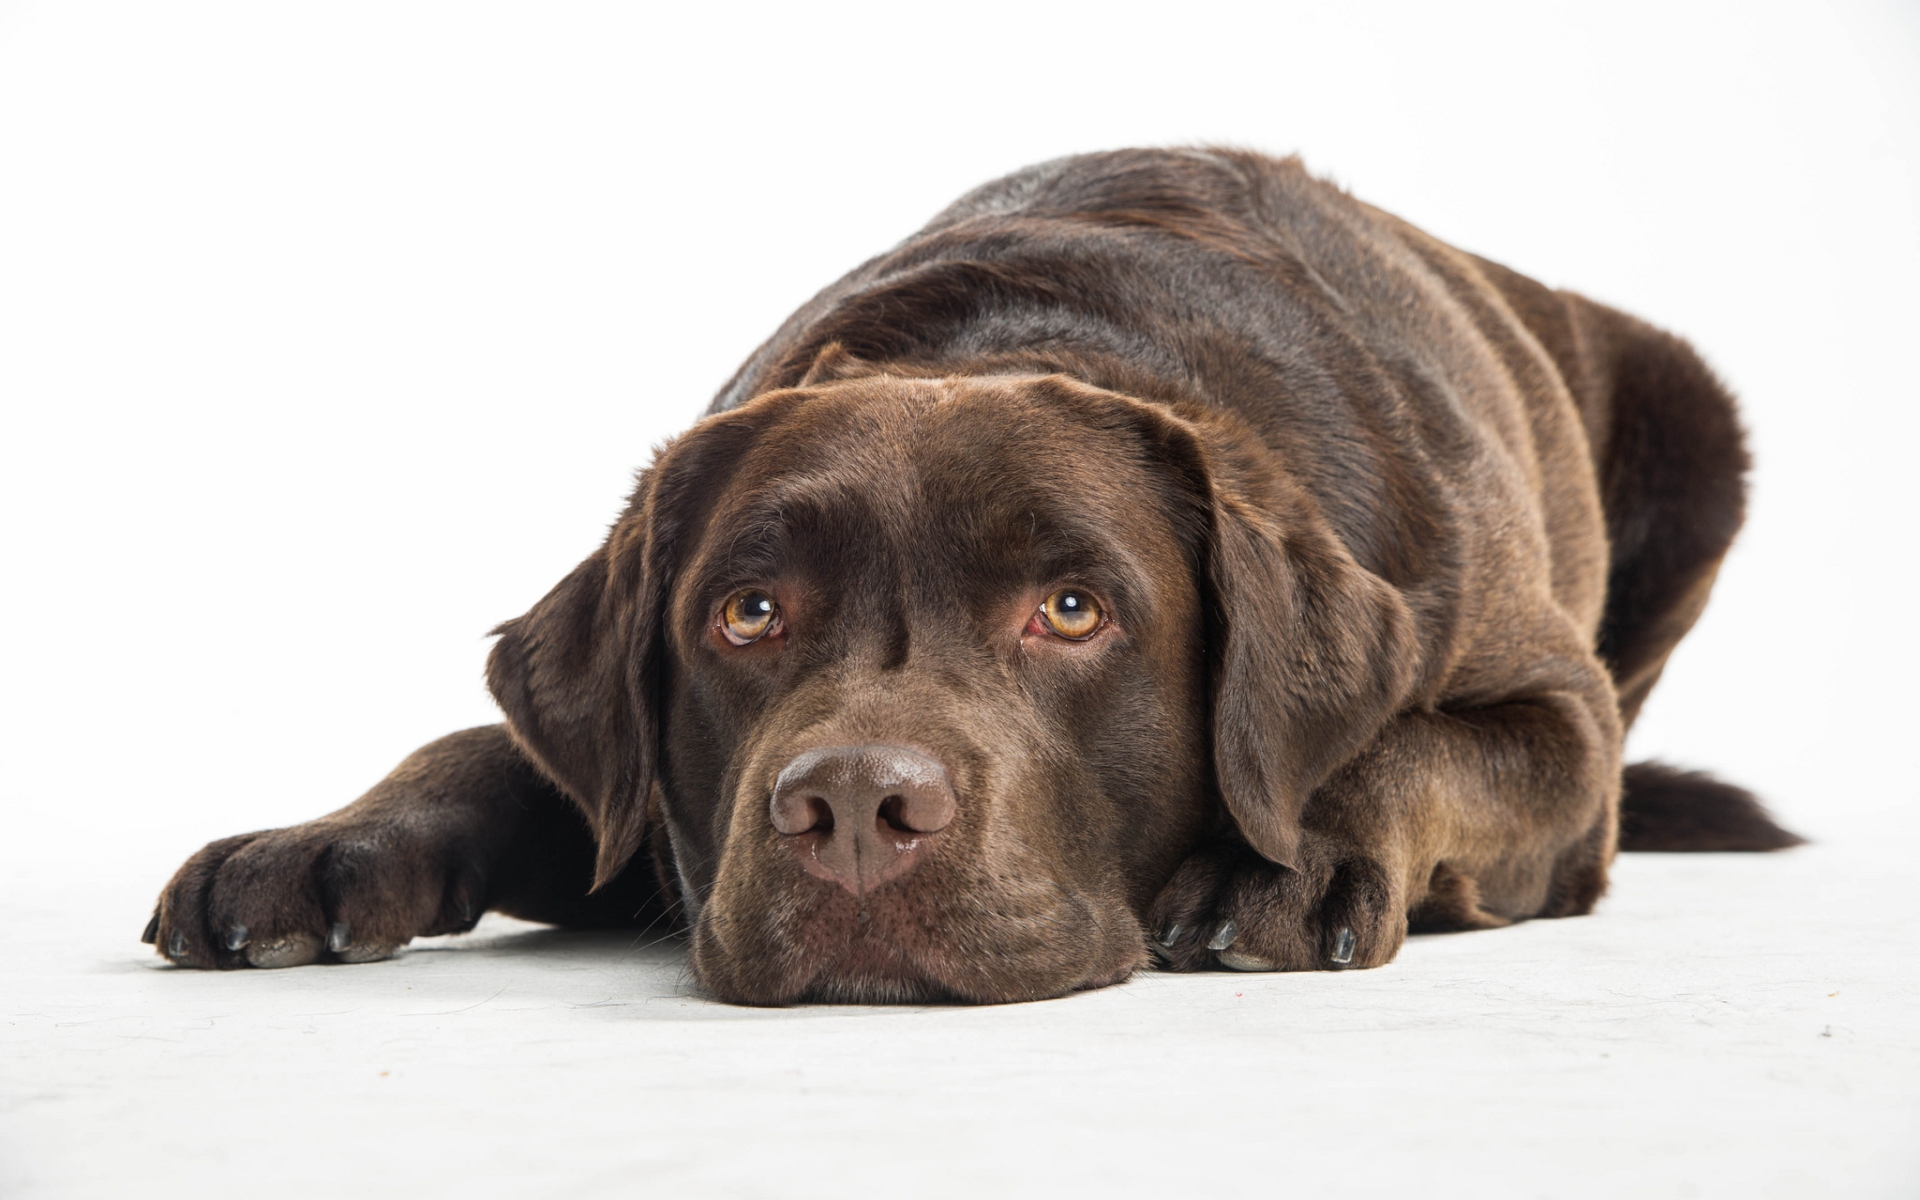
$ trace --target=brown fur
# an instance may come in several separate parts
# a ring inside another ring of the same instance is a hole
[[[1742,514],[1745,455],[1731,400],[1685,344],[1636,320],[1451,249],[1309,177],[1295,161],[1216,151],[1130,151],[1047,163],[982,188],[806,305],[741,368],[700,424],[660,452],[605,544],[526,615],[501,626],[487,675],[508,722],[429,745],[355,805],[312,824],[211,844],[169,884],[150,934],[174,962],[215,967],[378,956],[421,933],[468,927],[483,907],[565,923],[681,921],[701,984],[730,1001],[1016,1000],[1114,982],[1143,966],[1312,969],[1387,963],[1409,929],[1483,928],[1591,909],[1619,840],[1622,734],[1701,607]],[[866,891],[802,860],[810,831],[777,830],[768,815],[776,777],[801,754],[892,743],[940,765],[957,801],[949,824],[912,836],[913,868]],[[1634,767],[1628,832],[1652,845],[1770,849],[1791,842],[1737,788]],[[1068,584],[1095,596],[1110,620],[1082,644],[1048,636],[1032,617],[1041,598]],[[743,587],[776,599],[781,632],[738,647],[720,635],[716,614]]]
[[[1652,761],[1626,767],[1619,844],[1624,850],[1676,852],[1719,851],[1763,852],[1783,849],[1804,843],[1804,839],[1776,825],[1755,797],[1745,789],[1718,780],[1702,772],[1684,771]]]

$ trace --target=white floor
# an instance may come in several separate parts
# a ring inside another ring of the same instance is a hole
[[[365,966],[212,974],[166,968],[133,941],[157,878],[139,855],[77,887],[59,863],[19,864],[1,884],[0,1193],[10,1197],[93,1195],[1167,1195],[1375,1195],[1410,1186],[1434,1196],[1906,1196],[1920,1194],[1920,981],[1909,846],[1897,844],[1818,845],[1780,856],[1627,856],[1599,915],[1481,934],[1419,937],[1386,970],[1338,975],[1145,975],[1127,986],[1048,1003],[992,1008],[750,1010],[692,997],[679,948],[616,935],[568,934],[490,917],[474,935],[425,942],[395,961]]]

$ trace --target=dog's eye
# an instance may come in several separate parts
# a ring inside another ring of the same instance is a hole
[[[1072,640],[1082,640],[1092,635],[1101,625],[1102,613],[1098,603],[1087,593],[1073,589],[1062,589],[1048,596],[1041,606],[1040,615],[1048,628],[1057,635]]]
[[[745,645],[759,639],[775,629],[778,622],[778,608],[772,597],[761,591],[749,589],[735,594],[728,599],[722,611],[722,622],[724,631],[729,640],[737,645]]]

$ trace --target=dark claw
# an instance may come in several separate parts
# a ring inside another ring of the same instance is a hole
[[[1157,940],[1160,946],[1170,948],[1178,939],[1184,927],[1177,923],[1168,926],[1164,932]]]
[[[171,934],[168,946],[168,957],[177,960],[185,958],[187,951],[187,940],[183,931],[176,929]]]
[[[143,944],[152,945],[156,943],[160,920],[157,910],[146,925],[140,939]]]
[[[1331,957],[1331,962],[1337,965],[1346,965],[1352,961],[1357,940],[1354,931],[1347,927],[1342,927],[1336,932],[1335,944]]]
[[[328,938],[328,949],[336,954],[343,951],[350,945],[350,930],[347,922],[342,921],[334,923],[331,927]]]
[[[245,947],[249,941],[249,931],[247,926],[243,924],[236,924],[229,930],[226,942],[226,950],[237,952]]]
[[[1233,920],[1227,920],[1219,928],[1215,935],[1209,942],[1207,948],[1214,951],[1226,950],[1232,946],[1237,936],[1237,926]]]

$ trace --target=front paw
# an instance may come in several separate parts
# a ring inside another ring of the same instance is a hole
[[[187,861],[165,888],[143,938],[174,964],[201,968],[288,967],[323,961],[364,962],[389,957],[414,937],[470,929],[484,909],[484,880],[477,864],[458,851],[397,823],[363,823],[323,819],[298,826],[238,836],[211,843]]]
[[[1309,839],[1303,850],[1301,871],[1279,866],[1258,856],[1243,843],[1223,843],[1195,852],[1179,868],[1151,907],[1148,926],[1159,958],[1171,970],[1190,971],[1218,967],[1247,971],[1331,970],[1379,966],[1391,961],[1405,938],[1407,924],[1404,899],[1386,868],[1375,858],[1317,839]]]

